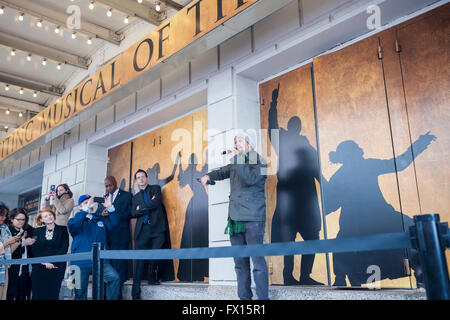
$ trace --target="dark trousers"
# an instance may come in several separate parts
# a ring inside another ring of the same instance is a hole
[[[111,259],[110,262],[114,269],[116,270],[120,277],[120,285],[119,298],[123,297],[122,296],[122,288],[123,284],[128,278],[128,260]],[[129,244],[127,243],[111,243],[110,248],[110,250],[128,250],[129,248]]]
[[[106,300],[118,300],[120,287],[119,275],[110,263],[104,263],[104,268],[103,272],[104,282],[106,285],[106,292],[105,296]],[[89,277],[92,273],[92,268],[80,268],[80,288],[75,290],[75,300],[87,300],[87,294],[89,282]]]
[[[19,277],[19,273],[20,265],[12,265],[8,270],[8,279],[7,300],[30,300],[31,296],[31,278],[29,274],[29,270],[28,265],[22,265],[22,273]]]
[[[237,275],[237,279],[238,297],[242,300],[251,300],[253,295],[251,288],[250,258],[246,257],[244,258],[234,258],[236,275]],[[245,222],[245,232],[236,234],[230,237],[231,246],[238,245],[242,245],[263,244],[265,228],[265,221],[259,222]],[[259,300],[269,300],[268,291],[268,271],[265,257],[261,256],[257,257],[251,257],[253,264],[253,275],[256,288],[256,293]]]
[[[44,265],[36,264],[32,266],[32,300],[59,300],[59,296],[60,290],[64,276],[66,267],[66,263],[55,263],[53,264],[59,268],[47,270]]]
[[[149,233],[151,230],[149,225],[144,224],[139,236],[135,241],[135,250],[152,249],[160,249],[164,247],[165,237],[164,233],[154,234]],[[141,283],[145,260],[136,260],[135,263],[133,283],[132,290],[132,298],[139,298],[141,293],[140,284]],[[148,265],[148,279],[149,283],[156,282],[156,274],[157,260],[149,260]]]

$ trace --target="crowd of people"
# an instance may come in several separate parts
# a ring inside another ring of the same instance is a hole
[[[136,218],[134,237],[134,249],[162,249],[169,226],[160,185],[149,185],[147,172],[140,169],[135,173],[134,178],[140,190],[134,195],[117,187],[117,181],[112,175],[104,179],[105,197],[95,197],[85,194],[80,196],[78,200],[77,212],[72,216],[75,205],[72,192],[66,184],[51,188],[43,203],[43,207],[36,216],[36,227],[31,227],[28,223],[29,218],[25,209],[19,208],[10,210],[0,201],[0,260],[61,255],[68,253],[71,241],[71,253],[91,252],[94,243],[101,243],[106,250],[126,250],[130,248],[131,241],[130,218]],[[260,244],[264,242],[265,218],[265,197],[264,188],[266,177],[260,172],[265,163],[253,149],[253,144],[246,136],[236,136],[234,149],[229,152],[233,157],[230,164],[204,175],[199,181],[205,186],[215,180],[230,179],[231,188],[228,225],[226,231],[230,236],[231,245]],[[58,300],[68,262],[48,263],[25,265],[0,265],[0,300]],[[122,287],[127,278],[127,268],[128,264],[126,260],[105,260],[104,265],[104,280],[106,287],[106,299],[113,300],[122,299]],[[252,299],[250,263],[249,258],[234,258],[238,284],[238,295],[240,299]],[[268,299],[268,272],[265,257],[252,257],[257,297],[261,299]],[[92,272],[92,260],[71,261],[71,266],[77,266],[79,270],[78,283],[75,283],[75,300],[86,300],[87,296],[89,277]],[[134,263],[132,294],[132,300],[141,300],[141,281],[145,265],[141,259]],[[148,282],[151,286],[160,284],[156,275],[157,263],[152,259],[148,264]]]
[[[128,249],[131,242],[130,221],[132,217],[132,197],[131,193],[119,189],[115,178],[111,176],[105,179],[106,196],[97,198],[86,194],[79,196],[76,213],[72,215],[76,205],[72,192],[66,183],[50,189],[48,194],[43,200],[43,204],[36,216],[34,227],[29,224],[29,217],[27,211],[23,208],[17,208],[10,211],[4,203],[0,201],[0,260],[18,259],[43,257],[68,254],[70,245],[70,253],[91,252],[93,243],[101,243],[105,249]],[[67,262],[58,262],[27,265],[0,265],[0,300],[59,300],[60,290],[66,275]],[[128,262],[124,260],[105,261],[104,268],[104,279],[106,286],[106,298],[113,300],[122,299],[122,285],[126,281],[128,273]],[[92,271],[92,261],[88,260],[68,262],[73,266],[79,267],[79,277],[75,282],[75,300],[87,300],[87,293],[89,278]]]

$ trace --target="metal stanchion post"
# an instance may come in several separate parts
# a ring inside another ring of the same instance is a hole
[[[104,295],[103,292],[103,262],[100,258],[101,243],[93,243],[93,266],[92,275],[93,279],[92,290],[92,300],[102,300]]]
[[[449,300],[450,296],[450,287],[448,269],[445,253],[445,249],[449,246],[449,240],[448,223],[439,223],[440,219],[438,214],[427,214],[414,216],[415,225],[409,228],[412,235],[413,246],[419,251],[420,261],[423,268],[427,299],[432,300]]]

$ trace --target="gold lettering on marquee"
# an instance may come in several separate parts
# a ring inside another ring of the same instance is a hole
[[[104,66],[94,74],[67,93],[52,105],[48,107],[37,115],[20,126],[0,142],[0,161],[24,147],[80,112],[132,80],[174,54],[178,52],[232,17],[260,0],[196,0],[181,10],[169,20],[132,46],[120,54],[111,62]]]

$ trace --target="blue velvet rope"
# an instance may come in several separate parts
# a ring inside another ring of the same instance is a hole
[[[84,253],[69,254],[50,256],[33,258],[19,259],[4,260],[0,259],[0,265],[9,265],[30,264],[51,263],[71,261],[92,260],[92,252],[82,252]]]
[[[273,256],[303,255],[334,252],[333,253],[399,249],[412,248],[412,245],[409,232],[401,232],[399,233],[380,234],[358,237],[353,237],[322,240],[313,240],[297,242],[285,242],[266,244],[234,246],[175,249],[129,250],[100,250],[100,259],[145,260],[189,259],[225,258],[230,257]],[[92,259],[92,251],[82,253],[23,259],[0,260],[0,265],[34,264],[48,262],[58,262],[88,260]]]

